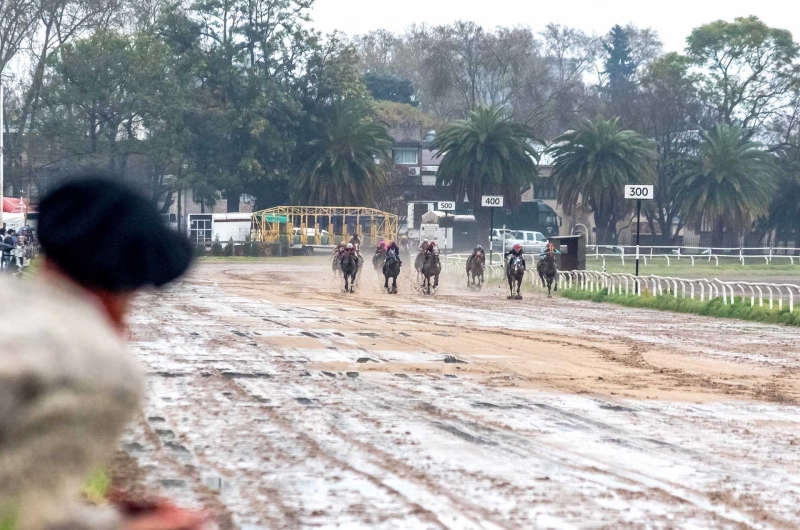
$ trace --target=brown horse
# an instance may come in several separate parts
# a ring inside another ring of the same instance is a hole
[[[485,256],[482,252],[479,252],[475,255],[470,257],[466,262],[467,286],[472,288],[477,287],[479,290],[484,282]]]
[[[558,270],[556,262],[554,249],[549,245],[547,250],[549,251],[542,257],[537,265],[537,271],[542,282],[542,286],[548,288],[548,297],[551,297],[551,289],[557,292],[558,288]]]
[[[434,278],[433,290],[437,288],[439,283],[439,278],[441,271],[441,264],[439,258],[439,252],[437,248],[431,252],[425,252],[423,259],[423,263],[421,269],[422,275],[424,276],[422,288],[429,296],[431,293],[431,277]]]

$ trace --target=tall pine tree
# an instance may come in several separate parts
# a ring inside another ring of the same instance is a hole
[[[623,124],[628,125],[631,105],[635,89],[635,78],[636,66],[631,53],[629,36],[623,27],[616,25],[610,31],[607,41],[604,45],[607,55],[605,63],[606,84],[603,88],[607,103],[609,113],[614,117],[619,117]]]

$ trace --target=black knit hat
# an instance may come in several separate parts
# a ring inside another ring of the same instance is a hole
[[[154,206],[141,195],[124,185],[109,179],[100,174],[89,174],[66,182],[47,194],[39,204],[38,233],[39,240],[48,259],[73,280],[89,288],[97,288],[112,292],[132,291],[148,285],[161,286],[181,276],[189,267],[192,257],[192,249],[188,239],[164,224]]]

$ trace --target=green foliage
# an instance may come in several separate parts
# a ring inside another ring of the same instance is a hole
[[[738,123],[748,131],[762,125],[765,120],[782,105],[782,99],[796,82],[794,59],[798,56],[798,47],[789,31],[769,27],[755,16],[736,18],[732,23],[720,20],[695,28],[687,39],[687,54],[696,64],[705,70],[702,83],[702,97],[717,120],[727,124]]]
[[[787,306],[781,310],[765,308],[742,303],[740,298],[733,304],[725,304],[720,297],[707,302],[702,302],[688,298],[676,298],[672,296],[654,296],[645,291],[642,296],[615,294],[609,294],[607,289],[595,292],[584,291],[575,288],[558,291],[562,296],[574,300],[588,300],[599,303],[606,302],[630,307],[682,312],[721,318],[733,318],[752,321],[800,326],[800,310],[790,313]]]
[[[467,119],[454,122],[439,133],[432,145],[432,149],[444,153],[437,174],[437,185],[451,187],[453,198],[468,197],[473,203],[477,202],[482,194],[496,193],[505,195],[507,203],[512,206],[519,203],[522,189],[537,175],[537,164],[540,155],[533,145],[534,139],[532,131],[523,125],[512,122],[504,109],[497,107],[479,107],[470,113]]]
[[[390,164],[392,139],[389,135],[385,124],[375,121],[373,109],[360,99],[346,99],[331,103],[319,120],[316,133],[304,153],[304,160],[295,189],[295,196],[299,202],[318,205],[373,206],[378,195],[388,182],[387,172]]]
[[[417,106],[419,102],[415,98],[415,94],[413,85],[411,81],[386,74],[381,74],[369,73],[364,76],[364,81],[366,85],[367,89],[375,100],[384,101],[382,100]]]
[[[650,183],[654,180],[655,143],[632,130],[622,130],[617,120],[598,119],[583,122],[580,127],[563,135],[555,140],[549,151],[554,157],[553,178],[557,188],[558,200],[568,212],[572,212],[581,199],[594,211],[599,244],[616,242],[616,224],[623,218],[629,207],[620,190],[625,184]]]
[[[738,236],[750,229],[754,220],[768,212],[774,188],[772,159],[759,145],[747,139],[745,132],[737,126],[717,125],[714,129],[703,133],[700,151],[687,165],[686,171],[675,180],[675,187],[682,200],[684,216],[698,224],[704,220],[715,222],[714,245],[722,244],[723,227]]]
[[[205,255],[205,251],[206,247],[205,244],[201,243],[196,243],[194,246],[194,253],[193,253],[195,257],[201,257]]]
[[[758,225],[759,230],[763,233],[775,232],[776,246],[793,238],[800,236],[800,148],[792,146],[781,151],[777,162],[777,183],[776,188],[781,192],[774,195],[768,214]]]
[[[223,254],[223,248],[220,242],[219,241],[215,241],[211,246],[211,250],[212,256],[222,256]]]
[[[226,244],[223,249],[223,256],[233,256],[234,254],[234,243],[233,238],[230,238],[228,242]]]

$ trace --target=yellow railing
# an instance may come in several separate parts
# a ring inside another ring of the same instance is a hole
[[[358,233],[364,247],[377,245],[380,240],[392,241],[396,240],[398,231],[398,216],[372,208],[346,207],[299,206],[280,206],[253,213],[252,228],[252,240],[270,244],[285,242],[290,246],[299,245],[311,245],[320,246],[335,245],[341,241],[348,241],[352,233]],[[299,228],[296,234],[294,228]]]

